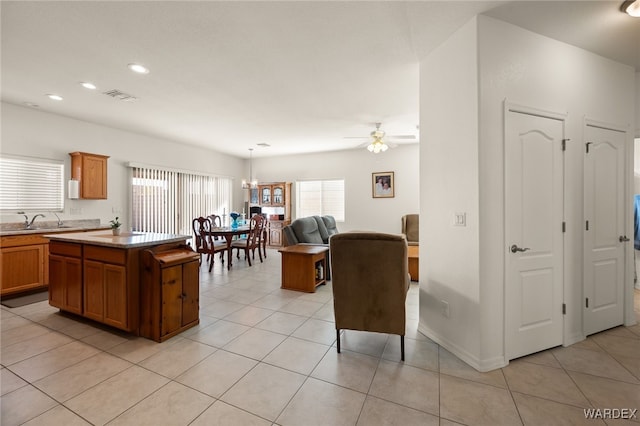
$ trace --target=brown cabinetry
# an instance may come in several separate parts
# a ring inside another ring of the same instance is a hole
[[[270,246],[275,247],[280,247],[284,245],[284,241],[283,228],[286,222],[284,221],[269,221],[269,231],[268,235],[269,239],[268,242]]]
[[[258,185],[259,205],[263,207],[285,207],[285,216],[290,218],[290,199],[291,183],[279,182],[281,183],[262,183]]]
[[[136,321],[129,321],[129,294],[128,275],[126,266],[127,262],[127,250],[93,246],[85,246],[83,266],[84,270],[84,286],[83,290],[84,296],[84,315],[88,318],[119,328],[129,330]],[[136,272],[132,269],[133,279],[137,279]]]
[[[256,198],[253,192],[250,192],[250,202],[253,206],[257,198],[257,205],[263,208],[263,213],[273,211],[282,212],[275,215],[268,213],[267,217],[268,221],[267,244],[271,247],[282,247],[284,243],[283,227],[291,223],[291,182],[273,182],[269,183],[259,183]],[[277,216],[276,220],[273,216]]]
[[[0,238],[0,262],[2,266],[0,295],[7,295],[46,287],[49,281],[48,260],[48,240],[40,235],[24,235],[20,236],[6,236]]]
[[[109,157],[103,155],[80,152],[74,152],[69,154],[71,157],[71,179],[79,181],[80,198],[89,199],[107,199],[107,161]]]
[[[177,247],[159,247],[143,251],[141,257],[142,266],[141,311],[140,335],[161,342],[199,323],[199,254],[195,253],[190,247],[182,245]]]
[[[78,314],[82,314],[83,308],[82,275],[82,247],[77,244],[51,242],[50,246],[49,267],[50,282],[49,283],[49,304],[64,310]]]

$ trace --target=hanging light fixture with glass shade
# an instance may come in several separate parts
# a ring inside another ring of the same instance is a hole
[[[249,182],[245,179],[242,180],[242,188],[245,189],[250,189],[257,188],[258,184],[258,180],[253,178],[252,167],[252,154],[253,148],[249,148],[250,154],[250,173]]]
[[[640,0],[628,0],[622,3],[621,9],[629,15],[633,17],[640,17]]]
[[[370,133],[374,140],[367,146],[368,151],[372,152],[375,154],[386,151],[388,148],[388,146],[382,139],[386,133],[380,130],[381,123],[376,123],[376,130]]]

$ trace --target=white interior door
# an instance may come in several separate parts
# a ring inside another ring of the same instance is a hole
[[[505,347],[507,359],[512,359],[562,344],[563,332],[562,304],[563,300],[563,210],[564,161],[563,153],[564,122],[560,117],[554,118],[507,109],[505,131],[505,263],[506,267],[505,286]]]
[[[585,137],[584,193],[585,205],[584,257],[584,328],[585,336],[622,324],[624,320],[624,262],[626,238],[624,234],[624,163],[625,133],[586,124]]]

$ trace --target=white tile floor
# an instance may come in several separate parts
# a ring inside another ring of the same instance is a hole
[[[418,286],[412,283],[407,302],[406,362],[400,362],[399,337],[370,333],[346,331],[342,337],[343,353],[336,354],[331,285],[320,287],[316,293],[308,294],[280,289],[280,259],[278,251],[269,250],[267,262],[249,267],[241,258],[229,272],[217,261],[212,273],[201,271],[201,324],[161,344],[59,313],[45,302],[1,311],[1,425],[303,425],[503,425],[607,424],[601,420],[585,420],[583,408],[640,408],[640,326],[620,327],[595,335],[568,348],[555,348],[511,362],[508,367],[487,373],[477,372],[417,331],[418,315]],[[618,420],[615,424],[639,424],[639,414],[631,421]],[[640,317],[640,297],[636,297],[636,313]]]

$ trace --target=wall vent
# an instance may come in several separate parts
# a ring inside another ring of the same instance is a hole
[[[134,102],[138,99],[134,96],[121,91],[117,89],[112,89],[104,92],[102,93],[106,95],[118,100],[126,102]]]

